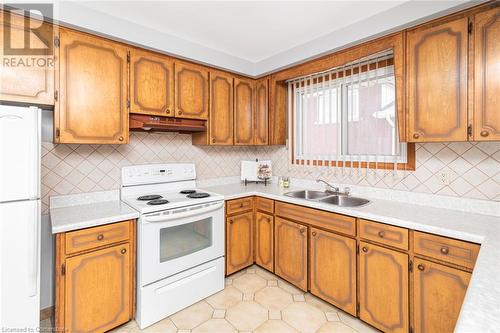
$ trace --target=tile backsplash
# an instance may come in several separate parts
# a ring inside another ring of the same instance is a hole
[[[48,196],[115,189],[119,188],[121,167],[135,164],[189,162],[196,164],[198,178],[202,180],[240,175],[240,160],[251,160],[256,158],[273,160],[273,175],[288,175],[295,178],[313,179],[321,177],[333,182],[438,194],[460,197],[500,201],[500,143],[451,143],[417,144],[416,157],[416,171],[400,171],[395,174],[391,171],[378,170],[378,172],[362,170],[361,175],[355,170],[327,170],[289,165],[287,148],[280,146],[258,147],[200,147],[191,145],[191,135],[174,133],[145,133],[135,132],[130,134],[130,143],[126,145],[73,145],[55,144],[44,142],[42,146],[42,213],[48,213]],[[442,185],[437,178],[443,170],[449,175],[449,186]]]

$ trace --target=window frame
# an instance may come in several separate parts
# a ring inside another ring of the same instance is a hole
[[[340,92],[341,96],[339,105],[341,114],[340,117],[341,135],[339,135],[341,152],[338,156],[343,158],[339,160],[334,159],[326,160],[298,158],[295,157],[295,137],[296,133],[295,128],[295,118],[296,106],[298,99],[297,95],[299,94],[302,87],[298,90],[292,89],[291,107],[289,109],[288,116],[292,131],[290,140],[291,158],[292,164],[299,165],[327,166],[332,167],[351,167],[356,168],[379,169],[394,170],[396,165],[396,170],[415,170],[415,144],[401,141],[397,117],[399,114],[396,106],[398,97],[396,79],[394,81],[395,87],[395,129],[398,136],[398,143],[405,143],[405,145],[400,145],[401,149],[400,155],[403,159],[398,158],[398,162],[386,162],[384,157],[372,155],[361,155],[365,157],[368,156],[375,157],[360,161],[358,159],[360,155],[352,155],[343,154],[347,149],[347,142],[348,132],[347,128],[348,122],[344,118],[348,116],[343,111],[347,104],[347,97],[349,84],[343,83],[338,91]],[[394,65],[393,59],[388,59],[378,63],[375,68],[379,68]],[[359,69],[354,68],[345,72],[347,76],[359,74]],[[318,77],[313,79],[312,86],[320,84],[325,78]],[[374,69],[364,65],[361,69],[361,73]],[[339,78],[336,74],[334,80]]]

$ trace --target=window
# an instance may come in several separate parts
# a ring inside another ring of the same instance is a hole
[[[393,60],[390,54],[369,61],[361,62],[323,73],[290,81],[289,90],[292,96],[291,107],[293,144],[293,161],[308,164],[314,161],[370,162],[395,163],[407,163],[407,145],[399,142],[395,102],[396,95]]]

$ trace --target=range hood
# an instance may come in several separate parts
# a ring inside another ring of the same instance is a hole
[[[190,133],[206,131],[206,120],[189,119],[160,116],[155,116],[136,114],[129,114],[129,129],[133,131],[158,131],[169,132]]]

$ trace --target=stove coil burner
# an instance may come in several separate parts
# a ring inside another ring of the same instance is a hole
[[[183,190],[179,192],[182,194],[191,194],[197,192],[194,190]]]
[[[203,198],[211,196],[209,195],[211,194],[200,192],[194,192],[196,193],[192,193],[186,196],[189,198],[193,198],[197,199],[198,198]]]
[[[160,195],[143,195],[145,196],[140,196],[136,199],[142,201],[147,201],[160,199],[163,197]]]
[[[160,205],[169,203],[169,201],[165,199],[157,199],[149,201],[146,203],[149,205]]]

